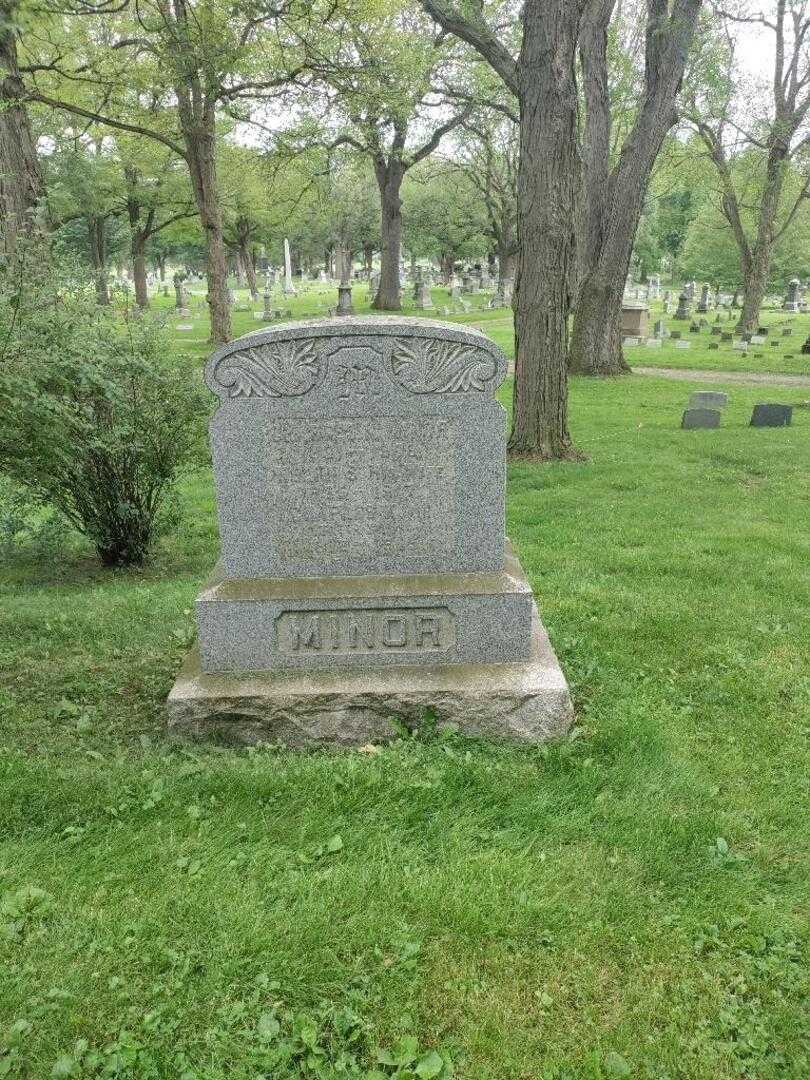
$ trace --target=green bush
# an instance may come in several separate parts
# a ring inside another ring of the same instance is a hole
[[[142,564],[154,537],[157,518],[181,471],[197,461],[207,398],[198,374],[174,354],[163,330],[150,318],[128,319],[96,305],[91,283],[68,267],[51,262],[46,275],[30,256],[0,271],[0,471],[39,503],[56,509],[93,542],[104,565],[113,566]]]

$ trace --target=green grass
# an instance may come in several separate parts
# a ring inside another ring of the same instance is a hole
[[[808,796],[807,728],[810,708],[810,411],[797,409],[791,429],[751,430],[746,424],[761,390],[734,387],[719,431],[681,432],[677,426],[690,384],[631,376],[617,381],[572,381],[570,425],[588,463],[509,469],[508,524],[576,698],[576,736],[544,749],[513,748],[427,733],[372,754],[180,749],[163,739],[163,702],[193,633],[192,598],[216,556],[211,477],[204,473],[183,486],[184,520],[142,572],[105,572],[78,546],[44,562],[23,552],[3,566],[0,600],[0,995],[0,1075],[254,1080],[259,1077],[367,1075],[379,1046],[417,1059],[425,1077],[449,1056],[464,1080],[606,1080],[610,1078],[798,1078],[810,1076],[807,1024]],[[363,1072],[339,1072],[341,1055],[361,1062]],[[301,1071],[309,1059],[325,1063],[319,1073]],[[799,402],[805,393],[782,391],[779,400]]]

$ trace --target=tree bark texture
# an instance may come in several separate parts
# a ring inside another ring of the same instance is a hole
[[[146,237],[139,231],[132,234],[131,250],[135,299],[137,306],[144,311],[149,305],[147,282],[146,249]]]
[[[622,353],[620,324],[623,294],[636,234],[653,168],[666,135],[678,119],[674,104],[679,90],[700,7],[700,0],[676,0],[671,16],[668,4],[648,0],[645,51],[645,85],[636,120],[622,148],[615,169],[609,171],[611,121],[607,61],[607,32],[615,0],[597,0],[583,18],[579,52],[582,68],[586,118],[583,142],[585,197],[582,213],[579,278],[570,347],[569,368],[572,373],[597,376],[617,375],[629,370]]]
[[[212,343],[221,344],[231,340],[231,318],[227,279],[227,257],[224,239],[222,214],[218,191],[215,155],[214,111],[212,106],[204,118],[205,124],[188,126],[183,122],[183,134],[196,205],[207,242],[207,288]],[[181,120],[185,111],[180,108]]]
[[[16,4],[3,0],[0,4],[0,223],[4,252],[8,255],[13,254],[19,233],[29,233],[36,228],[36,209],[44,194],[44,183],[29,118],[23,100],[24,89],[18,69],[16,36],[12,24]]]
[[[577,141],[577,96],[575,61],[579,15],[577,5],[569,0],[526,0],[520,63],[520,163],[518,177],[518,234],[520,238],[514,302],[516,355],[512,427],[508,448],[513,455],[555,459],[576,457],[567,427],[567,318],[570,308],[570,289],[576,254],[574,224],[576,215],[579,160]]]
[[[375,310],[392,311],[401,311],[400,286],[400,271],[402,220],[401,212],[402,202],[400,193],[404,170],[400,161],[395,159],[389,163],[375,163],[375,173],[380,191],[381,209],[381,260],[379,286],[372,305]]]
[[[110,301],[108,281],[106,235],[106,217],[87,217],[88,237],[91,263],[94,273],[96,297],[98,305],[108,305]]]

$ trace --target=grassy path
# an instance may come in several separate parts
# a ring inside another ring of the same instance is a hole
[[[655,367],[633,366],[633,374],[651,375],[663,378],[679,380],[701,381],[717,383],[745,383],[787,387],[810,387],[810,375],[795,375],[787,373],[780,374],[769,372],[746,371],[744,372]]]
[[[791,429],[753,430],[746,425],[758,388],[739,385],[718,431],[679,431],[685,387],[664,377],[630,377],[613,381],[572,380],[571,428],[588,462],[548,467],[512,465],[508,478],[508,523],[576,698],[576,737],[537,751],[425,734],[376,753],[290,754],[269,747],[249,754],[170,746],[163,735],[163,701],[194,632],[192,599],[215,559],[217,543],[210,474],[193,477],[181,490],[181,523],[162,541],[151,565],[138,572],[103,572],[80,545],[41,554],[23,551],[0,567],[0,1075],[148,1080],[245,1080],[392,1076],[377,1050],[423,1061],[421,1076],[435,1076],[435,1052],[453,1059],[459,1080],[787,1080],[810,1076],[807,1024],[810,653],[810,412],[800,410]]]

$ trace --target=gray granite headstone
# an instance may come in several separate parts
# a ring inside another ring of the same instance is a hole
[[[689,408],[683,412],[681,427],[686,430],[699,429],[709,429],[718,428],[720,424],[721,415],[719,411],[713,409],[703,408]]]
[[[488,337],[467,327],[416,319],[349,317],[284,324],[247,335],[216,350],[206,366],[206,382],[220,401],[209,425],[221,542],[221,560],[197,601],[198,650],[191,654],[168,700],[171,727],[195,738],[222,727],[233,741],[279,740],[292,745],[353,744],[394,737],[397,721],[416,722],[425,708],[471,732],[536,740],[569,727],[572,709],[565,681],[540,623],[530,586],[504,535],[505,412],[493,395],[507,373],[507,359]]]
[[[484,334],[454,325],[437,334],[433,322],[382,317],[346,317],[332,321],[301,322],[256,332],[218,349],[206,367],[206,382],[222,401],[211,422],[211,445],[216,482],[223,571],[228,578],[488,571],[502,566],[504,499],[503,412],[492,393],[506,375],[506,360]]]
[[[725,392],[711,391],[695,391],[690,394],[688,405],[689,409],[698,408],[720,408],[725,407],[728,403],[728,396]]]
[[[757,403],[754,407],[751,419],[750,426],[759,427],[779,427],[790,426],[792,419],[792,406],[775,403]]]

